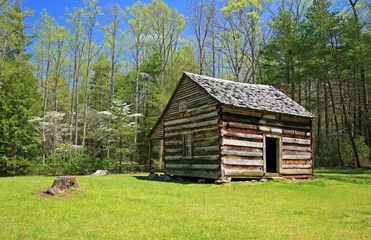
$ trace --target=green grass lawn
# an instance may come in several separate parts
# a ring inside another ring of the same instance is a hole
[[[96,177],[78,176],[77,179],[83,191],[71,196],[59,197],[41,197],[36,194],[40,190],[46,190],[52,183],[55,177],[44,177],[40,176],[0,178],[0,239],[314,239],[371,239],[371,171],[332,171],[322,170],[316,172],[317,180],[300,182],[282,181],[271,181],[264,183],[234,182],[224,185],[172,182],[146,181],[144,175],[110,175],[106,177]]]

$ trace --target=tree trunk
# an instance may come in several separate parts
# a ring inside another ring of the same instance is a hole
[[[332,89],[331,83],[328,79],[327,82],[329,87],[329,91],[332,105],[332,109],[334,116],[335,125],[336,131],[336,135],[337,147],[339,158],[339,162],[340,166],[345,166],[345,164],[343,160],[341,150],[341,146],[339,136],[339,126],[336,112],[334,99]]]
[[[329,135],[330,122],[329,119],[328,100],[328,96],[327,85],[325,81],[324,84],[324,101],[325,107],[324,105],[325,109],[324,107],[325,113],[325,135],[327,139]]]
[[[317,84],[317,119],[317,140],[316,149],[317,153],[318,153],[321,146],[322,134],[322,124],[321,126],[322,120],[322,113],[319,102],[320,102],[320,84],[318,79]]]
[[[359,158],[357,147],[355,143],[354,136],[352,132],[352,129],[348,120],[345,105],[343,89],[341,81],[339,81],[339,83],[340,97],[342,110],[347,133],[353,150],[355,159],[356,167],[361,167],[361,164]]]
[[[49,77],[50,61],[51,61],[49,53],[50,46],[50,42],[49,41],[48,51],[46,71],[45,76],[46,74],[46,80],[44,94],[43,113],[43,118],[42,137],[42,162],[43,166],[45,164],[46,146],[46,132],[45,134],[46,129],[46,125],[45,116],[47,112],[47,103],[49,87]]]

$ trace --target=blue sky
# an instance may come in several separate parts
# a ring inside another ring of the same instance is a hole
[[[45,8],[49,14],[56,18],[60,25],[63,21],[63,17],[65,17],[65,11],[66,7],[72,9],[75,7],[80,7],[84,4],[82,0],[24,0],[24,7],[30,9],[34,11],[34,17],[28,19],[27,22],[32,23],[37,20],[38,20],[40,16],[40,12]],[[187,13],[187,0],[162,0],[170,7],[175,7],[178,11],[184,15],[188,14]],[[137,0],[99,0],[99,5],[104,6],[108,5],[112,3],[118,3],[123,8],[127,7],[132,5]],[[142,0],[143,3],[147,3],[151,2],[151,0]]]

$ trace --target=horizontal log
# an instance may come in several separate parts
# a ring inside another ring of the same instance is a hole
[[[239,140],[223,139],[222,142],[223,145],[241,146],[250,147],[263,148],[263,143],[261,142],[259,142],[243,141]]]
[[[219,155],[205,155],[203,156],[194,156],[190,157],[178,156],[165,156],[165,160],[168,161],[172,161],[185,159],[200,160],[211,160],[209,161],[215,160],[219,160]]]
[[[313,151],[311,149],[311,147],[304,147],[292,146],[288,146],[284,144],[283,143],[282,149],[285,150],[301,151],[305,151],[309,152]]]
[[[253,156],[259,157],[263,156],[263,153],[261,152],[255,152],[245,151],[231,150],[227,150],[223,148],[222,149],[222,155],[234,155],[238,156],[255,157]]]
[[[208,118],[214,117],[218,116],[218,112],[217,111],[213,111],[213,112],[202,114],[186,118],[177,119],[175,120],[166,121],[165,120],[164,125],[167,126],[173,125],[186,123],[188,122],[195,121]]]
[[[312,164],[312,161],[310,160],[282,160],[282,164],[288,164],[286,165],[293,164]]]
[[[283,137],[283,143],[290,143],[299,144],[306,145],[310,145],[310,139],[305,139],[293,138]]]
[[[184,158],[183,156],[165,156],[165,161],[171,161],[180,160]]]
[[[313,157],[310,155],[282,155],[282,159],[284,160],[288,159],[286,160],[309,160]]]
[[[310,164],[282,164],[282,168],[285,169],[303,169],[312,168],[312,165]]]
[[[300,131],[295,131],[295,135],[300,136],[306,136],[306,132]]]
[[[215,151],[219,151],[219,146],[207,146],[203,147],[195,147],[194,150],[196,152],[204,152]]]
[[[258,129],[261,131],[266,132],[270,132],[271,128],[270,127],[262,126],[258,126]]]
[[[294,135],[295,133],[295,131],[293,130],[283,129],[283,133],[285,134]]]
[[[229,176],[233,177],[234,176],[242,176],[246,177],[253,176],[261,176],[263,175],[263,171],[255,170],[236,170],[224,169],[224,175],[228,177]]]
[[[263,152],[263,149],[261,148],[252,147],[240,146],[227,146],[225,145],[220,149],[229,150],[243,151],[250,152]]]
[[[310,174],[311,176],[312,172],[312,169],[282,169],[280,172],[281,174],[288,175],[305,174]]]
[[[218,126],[216,127],[205,128],[189,131],[185,131],[173,132],[167,133],[169,132],[165,132],[165,137],[171,137],[180,135],[185,134],[189,134],[202,132],[215,131],[219,132],[219,128]]]
[[[176,164],[170,163],[172,164],[165,164],[165,168],[178,169],[201,169],[212,170],[219,169],[220,167],[220,165],[216,164]]]
[[[204,142],[213,143],[217,141],[219,141],[219,136],[206,137],[202,137],[198,138],[197,137],[195,134],[193,140],[195,142]]]
[[[271,128],[271,132],[277,134],[282,134],[283,130],[282,132],[282,129],[276,128]]]
[[[183,151],[183,149],[181,148],[171,148],[167,147],[166,149],[165,147],[165,152],[168,153],[178,153]]]
[[[248,110],[245,108],[239,108],[228,106],[222,106],[222,112],[226,112],[236,114],[246,115],[248,116],[261,117],[262,115],[262,113],[258,111],[254,111]]]
[[[179,113],[178,103],[172,103],[167,112],[166,116],[164,116],[164,121],[169,121],[181,119],[194,116],[200,114],[204,113],[208,113],[211,111],[215,111],[217,108],[215,103],[207,103],[205,102],[201,103],[202,105],[199,103],[187,102],[187,110],[188,111]]]
[[[193,156],[192,158],[196,160],[219,160],[220,156],[218,155],[206,155],[204,156]]]
[[[250,139],[263,139],[263,136],[262,135],[254,134],[249,134],[237,132],[227,131],[223,129],[221,131],[222,136],[227,136],[243,138]]]
[[[184,124],[171,127],[165,127],[165,130],[166,132],[177,131],[185,129],[197,128],[204,127],[211,125],[216,125],[220,122],[219,121],[218,119],[215,119],[211,120],[194,123],[186,124]]]
[[[202,113],[209,112],[218,108],[217,107],[216,105],[210,106],[204,105],[204,106],[193,108],[191,108],[187,109],[186,114],[190,114],[185,116],[187,117],[191,115],[194,115]]]
[[[223,121],[227,121],[240,122],[250,124],[255,124],[267,126],[274,126],[278,127],[295,129],[306,130],[310,130],[310,124],[306,124],[289,122],[276,121],[276,120],[263,119],[254,117],[244,117],[227,113],[223,113],[222,117]]]
[[[296,117],[291,117],[283,115],[281,115],[280,119],[283,121],[294,122],[299,123],[303,123],[310,124],[310,119],[306,118]]]
[[[235,165],[252,166],[263,166],[263,160],[253,160],[235,159],[230,159],[222,158],[222,163],[228,165]]]
[[[252,124],[239,123],[235,122],[227,122],[228,126],[236,128],[249,129],[253,130],[257,130],[257,126]]]
[[[191,177],[195,177],[211,179],[217,179],[221,176],[221,172],[218,168],[218,170],[207,170],[199,169],[201,170],[195,169],[165,169],[165,174],[169,175],[178,176]]]
[[[263,114],[262,118],[270,119],[275,120],[277,120],[277,115],[273,114]]]

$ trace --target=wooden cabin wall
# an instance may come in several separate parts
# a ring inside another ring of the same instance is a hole
[[[295,118],[284,116],[277,114],[266,114],[257,112],[241,111],[239,112],[235,109],[223,108],[221,124],[221,132],[222,140],[221,145],[222,175],[228,177],[242,178],[243,177],[258,177],[264,175],[264,160],[265,136],[278,138],[280,142],[279,165],[279,173],[283,175],[312,175],[313,158],[312,160],[311,129],[310,120],[303,118]]]
[[[196,114],[198,110],[212,106],[218,105],[218,101],[216,100],[201,87],[196,83],[187,77],[185,77],[180,83],[177,89],[169,103],[169,105],[163,117],[164,121],[171,119],[176,119],[180,118],[185,117],[194,113]],[[179,113],[178,109],[179,101],[184,99],[188,100],[187,101],[187,112],[183,113]]]
[[[224,176],[231,177],[259,177],[263,176],[263,131],[260,130],[257,125],[248,124],[235,121],[221,121],[221,128],[222,144],[221,150],[222,172]]]
[[[221,175],[220,167],[219,138],[219,125],[218,102],[213,98],[202,88],[196,83],[188,79],[183,80],[175,93],[163,118],[164,122],[163,126],[164,132],[165,166],[165,173],[170,175],[218,179]],[[183,148],[183,135],[192,134],[192,147],[193,151],[191,157],[184,157]],[[179,114],[178,107],[179,101],[183,99],[187,99],[187,111]]]

